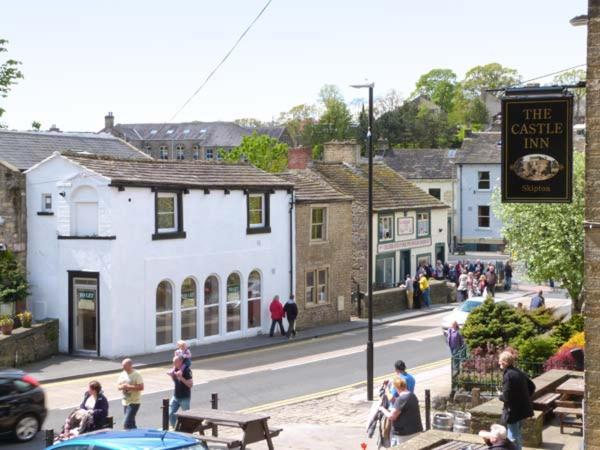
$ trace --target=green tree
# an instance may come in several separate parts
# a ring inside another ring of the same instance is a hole
[[[293,107],[288,111],[280,114],[279,121],[281,124],[285,125],[292,140],[294,146],[306,145],[310,145],[312,141],[312,134],[314,125],[316,121],[316,109],[313,105],[305,104],[301,104]]]
[[[261,121],[257,119],[253,118],[242,118],[234,120],[234,124],[235,123],[241,126],[251,128],[256,128],[261,127],[266,125]]]
[[[491,64],[476,66],[470,69],[465,75],[465,77],[461,84],[467,98],[472,98],[479,97],[484,89],[493,89],[513,86],[522,80],[516,69],[505,67],[498,63],[489,63]]]
[[[235,162],[242,160],[246,160],[253,165],[268,172],[280,172],[286,169],[287,165],[287,157],[288,149],[287,145],[267,135],[259,135],[254,131],[252,135],[243,137],[241,145],[229,151],[219,151],[224,161]]]
[[[457,76],[451,69],[433,69],[422,75],[416,83],[415,90],[412,95],[414,97],[421,95],[426,96],[439,106],[446,112],[451,111],[454,93],[457,83]]]
[[[494,212],[503,222],[503,234],[507,241],[513,259],[525,263],[529,277],[536,282],[542,282],[551,279],[559,281],[568,292],[573,302],[573,310],[578,313],[581,309],[584,266],[584,233],[583,229],[584,211],[584,155],[575,151],[573,165],[573,203],[562,203],[558,204],[546,203],[541,204],[501,203],[499,193],[494,194]]]
[[[13,86],[17,83],[19,79],[23,79],[23,75],[19,68],[22,62],[12,59],[7,59],[0,62],[0,97],[5,99]],[[8,41],[0,38],[0,53],[7,52],[7,47]],[[5,111],[0,105],[0,118]]]
[[[351,115],[340,91],[335,85],[324,85],[321,89],[319,95],[319,106],[322,111],[317,122],[313,126],[311,132],[311,142],[315,156],[320,157],[324,143],[333,140],[344,140],[352,137],[351,122]]]
[[[25,272],[16,259],[15,255],[10,251],[0,252],[0,303],[10,303],[14,304],[19,301],[23,301],[27,298],[29,288]]]
[[[38,121],[32,121],[31,128],[37,131],[39,131],[41,128],[42,124]]]
[[[574,69],[561,73],[553,78],[553,83],[561,85],[573,85],[586,80],[586,71],[582,69]],[[572,90],[574,97],[574,114],[576,118],[584,115],[584,111],[582,111],[582,106],[586,93],[586,88],[574,88]]]

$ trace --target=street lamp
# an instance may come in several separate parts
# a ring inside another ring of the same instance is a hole
[[[368,274],[368,279],[367,283],[368,289],[368,329],[367,352],[367,400],[373,401],[373,377],[374,379],[373,369],[373,302],[372,298],[373,284],[372,276],[373,272],[373,248],[372,244],[373,238],[373,194],[372,190],[373,180],[373,139],[372,135],[373,113],[373,93],[374,83],[351,85],[351,87],[360,89],[364,88],[368,88],[369,92],[369,105],[368,128],[367,136],[368,140],[368,214],[367,218],[368,230],[368,262],[367,266]]]

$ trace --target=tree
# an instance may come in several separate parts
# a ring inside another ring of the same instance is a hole
[[[455,73],[449,69],[434,69],[421,76],[416,84],[415,90],[412,95],[414,97],[421,95],[426,96],[448,113],[451,109],[455,90],[457,83],[457,78]]]
[[[312,140],[312,133],[314,124],[316,120],[316,109],[313,105],[303,104],[292,107],[289,111],[280,113],[279,122],[285,125],[292,140],[294,146],[305,145],[309,145]]]
[[[32,121],[32,122],[31,126],[33,130],[39,131],[41,128],[42,124],[38,121]]]
[[[584,154],[575,152],[573,164],[573,203],[554,204],[550,203],[539,204],[501,203],[498,191],[494,195],[494,212],[503,222],[503,234],[507,241],[511,253],[514,259],[525,263],[529,277],[537,283],[552,279],[560,282],[568,292],[573,302],[573,310],[578,313],[581,309],[584,266],[584,233],[583,229],[584,211]]]
[[[385,94],[381,97],[376,98],[374,102],[374,116],[380,116],[385,113],[392,111],[398,108],[402,105],[402,98],[398,91],[391,89]]]
[[[249,128],[256,128],[264,126],[265,124],[259,120],[254,118],[242,118],[234,120],[234,123],[241,126]]]
[[[25,300],[28,294],[29,288],[25,272],[18,262],[14,254],[10,251],[4,251],[0,253],[0,303],[10,303],[14,304]]]
[[[582,69],[574,69],[561,73],[553,78],[553,83],[561,85],[573,85],[586,80],[586,71]],[[586,93],[586,88],[574,88],[572,90],[574,97],[574,107],[575,111],[574,114],[575,118],[582,117],[585,111],[581,111],[581,106]]]
[[[326,85],[321,88],[319,95],[319,105],[322,111],[316,124],[312,127],[311,134],[311,143],[315,156],[320,156],[323,144],[332,140],[343,140],[352,137],[351,122],[351,115],[342,95],[337,86],[331,85]]]
[[[482,91],[486,89],[491,89],[509,87],[519,83],[521,78],[517,70],[503,66],[497,63],[491,63],[486,65],[472,67],[465,75],[465,77],[461,84],[467,98],[474,98],[480,96]]]
[[[246,160],[253,165],[268,172],[280,172],[286,169],[287,165],[287,157],[288,149],[287,145],[267,135],[259,135],[255,132],[249,136],[245,136],[239,146],[229,151],[221,151],[220,153],[224,161],[237,162],[242,160]]]
[[[12,87],[17,83],[19,79],[23,79],[23,75],[19,68],[21,62],[11,59],[7,59],[3,62],[0,62],[0,98],[6,98]],[[0,53],[7,52],[7,47],[8,41],[0,38]],[[5,110],[0,106],[0,118]]]

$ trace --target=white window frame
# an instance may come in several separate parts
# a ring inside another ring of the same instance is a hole
[[[310,209],[311,220],[310,235],[310,240],[318,242],[326,241],[328,236],[327,233],[328,211],[328,207],[317,206]],[[322,217],[322,222],[314,222],[313,212],[317,210],[323,210]],[[321,235],[320,237],[313,237],[313,231],[315,227],[319,227],[320,225]]]
[[[48,193],[43,193],[42,196],[42,202],[41,211],[46,212],[52,212],[52,194]],[[48,198],[49,200],[49,206],[48,203]]]
[[[477,208],[477,224],[478,228],[485,229],[490,229],[491,227],[491,207],[488,205],[478,205]],[[488,226],[482,226],[479,220],[483,218],[487,218],[488,222]],[[485,215],[480,214],[480,209],[483,207],[488,208],[488,213],[489,214]]]
[[[262,228],[266,226],[265,213],[265,194],[261,193],[249,193],[248,196],[248,228]],[[261,219],[260,223],[252,223],[251,215],[252,211],[260,211],[261,215]],[[260,209],[251,209],[251,203],[252,198],[261,198],[261,205]]]
[[[328,268],[322,268],[316,270],[316,279],[317,287],[316,294],[317,300],[316,298],[318,304],[325,304],[329,303],[329,277]],[[323,271],[325,274],[325,282],[323,283],[320,282],[320,275]],[[322,293],[323,288],[326,295],[322,296],[323,292]]]
[[[176,147],[176,159],[179,160],[184,160],[185,158],[184,149],[185,151],[185,146],[182,144],[178,144]]]
[[[385,214],[379,215],[378,222],[378,241],[382,242],[386,241],[390,241],[394,240],[394,214]],[[389,237],[384,237],[385,232],[386,228],[389,232]],[[387,221],[387,227],[384,225]]]
[[[169,158],[169,152],[168,147],[163,145],[164,146],[160,146],[159,151],[159,159],[164,160],[168,160]]]
[[[431,236],[431,232],[430,225],[431,227],[430,218],[430,212],[426,211],[416,212],[416,228],[417,226],[416,237],[418,238]],[[427,223],[427,233],[425,234],[420,233],[420,229],[419,225],[422,221]]]
[[[178,195],[177,193],[159,192],[157,195],[156,210],[155,212],[157,224],[157,233],[170,233],[178,231]],[[173,219],[174,227],[170,228],[158,228],[159,219],[159,215],[167,213],[161,213],[158,209],[159,205],[158,198],[172,198],[174,206],[173,211]]]
[[[487,191],[491,190],[491,175],[490,171],[478,171],[478,190],[483,191]],[[482,182],[487,182],[488,187],[486,188],[482,188],[481,185]],[[487,180],[482,180],[482,174],[487,174]]]

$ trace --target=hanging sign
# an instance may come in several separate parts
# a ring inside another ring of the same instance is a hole
[[[507,95],[502,98],[502,168],[501,185],[503,202],[524,202],[549,203],[572,202],[572,159],[573,99],[572,95],[561,91],[558,95]]]

